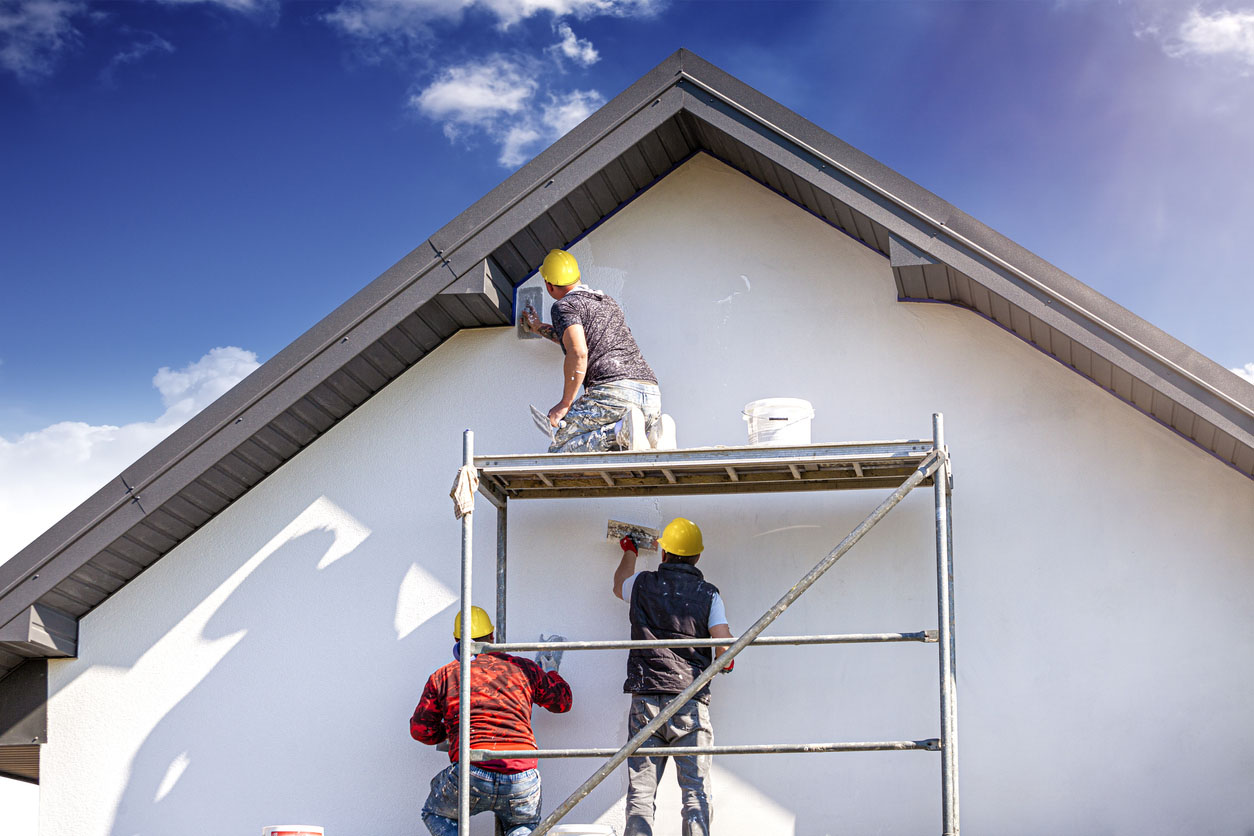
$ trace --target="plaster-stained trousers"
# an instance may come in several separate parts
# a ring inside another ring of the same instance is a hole
[[[710,782],[711,755],[675,756],[678,780],[682,795],[682,836],[709,836],[711,815],[712,793]],[[628,758],[629,779],[624,836],[652,836],[656,790],[669,758],[655,757]],[[642,745],[647,746],[713,746],[713,735],[708,705],[694,699],[689,701]],[[661,712],[674,695],[633,695],[629,718],[628,735],[629,739]]]

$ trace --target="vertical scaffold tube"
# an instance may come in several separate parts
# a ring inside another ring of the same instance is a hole
[[[497,510],[497,584],[495,638],[497,642],[503,643],[507,641],[506,623],[507,617],[507,539],[508,499]]]
[[[470,836],[470,698],[471,626],[473,505],[471,510],[462,517],[461,558],[461,626],[459,656],[459,711],[458,770],[459,801],[458,836]],[[463,466],[473,466],[473,432],[468,429],[463,432]]]
[[[943,836],[959,836],[957,757],[957,735],[954,598],[950,509],[950,464],[944,438],[943,415],[936,413],[933,417],[934,446],[941,457],[941,465],[934,474],[935,518],[935,533],[937,560],[937,589],[938,599],[941,765]]]

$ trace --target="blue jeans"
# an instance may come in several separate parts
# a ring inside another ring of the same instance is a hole
[[[556,432],[553,444],[549,448],[549,453],[598,452],[619,449],[614,433],[614,426],[632,406],[640,408],[646,420],[646,431],[652,434],[654,425],[661,417],[661,400],[659,387],[655,384],[632,380],[621,380],[587,387],[579,398],[575,400]]]
[[[532,769],[514,774],[497,773],[470,765],[470,811],[472,815],[487,811],[493,812],[500,823],[505,836],[528,836],[540,822],[541,794],[541,780],[537,769]],[[432,778],[430,793],[422,811],[422,819],[433,836],[457,836],[459,808],[458,766],[455,762]]]
[[[677,777],[682,793],[681,832],[684,836],[709,836],[711,815],[712,791],[710,784],[711,754],[693,756],[676,756]],[[632,757],[627,760],[629,785],[626,800],[625,836],[652,836],[655,807],[654,800],[659,782],[666,767],[667,757]],[[708,705],[692,698],[645,742],[644,746],[713,746],[713,734]],[[633,695],[629,714],[628,733],[629,739],[661,712],[674,695]]]

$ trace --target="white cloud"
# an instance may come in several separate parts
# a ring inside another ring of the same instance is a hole
[[[5,561],[185,422],[259,366],[255,353],[234,347],[215,348],[195,362],[175,371],[163,366],[153,378],[153,385],[160,393],[165,410],[156,420],[117,426],[64,421],[10,440],[0,437],[0,564]]]
[[[590,40],[578,38],[566,22],[557,23],[555,30],[561,39],[552,49],[560,54],[584,67],[590,66],[599,60],[599,54]]]
[[[410,104],[424,115],[441,122],[485,128],[503,118],[518,114],[535,94],[538,82],[522,63],[499,55],[484,61],[447,68],[426,88],[411,98]]]
[[[264,14],[268,15],[277,12],[280,0],[159,0],[157,1],[171,6],[186,5],[196,5],[200,4],[221,6],[230,10],[246,14]]]
[[[555,139],[567,133],[604,104],[604,98],[599,92],[591,90],[585,91],[576,90],[563,94],[550,96],[550,102],[543,107],[542,118],[549,137]]]
[[[1171,38],[1164,40],[1163,49],[1170,57],[1201,56],[1232,58],[1254,68],[1254,12],[1221,10],[1209,15],[1194,7],[1180,24]],[[1157,26],[1145,29],[1144,34],[1157,35],[1162,31]]]
[[[447,68],[432,83],[410,98],[410,106],[422,115],[440,123],[445,134],[451,141],[467,140],[481,134],[500,147],[498,161],[505,167],[515,167],[526,161],[543,145],[552,142],[581,121],[605,101],[599,92],[578,90],[562,93],[541,93],[538,63],[526,58],[495,55],[487,59]]]
[[[661,8],[662,0],[345,0],[332,11],[322,16],[323,20],[345,34],[358,39],[376,41],[381,44],[425,40],[431,35],[431,24],[438,22],[459,23],[467,12],[474,10],[485,11],[494,17],[498,28],[507,29],[524,20],[539,14],[548,13],[557,18],[568,16],[585,19],[597,16],[632,17],[653,15]]]
[[[1244,364],[1244,368],[1236,368],[1230,369],[1233,373],[1241,377],[1252,384],[1254,384],[1254,362]]]
[[[64,53],[80,43],[82,36],[74,24],[88,14],[87,4],[78,0],[0,0],[0,66],[16,75],[19,80],[29,83],[50,75]]]
[[[153,52],[173,53],[175,49],[173,45],[154,33],[143,33],[142,37],[134,42],[129,48],[116,54],[102,72],[101,77],[104,82],[111,85],[114,79],[114,74],[118,68],[130,64],[137,63]]]

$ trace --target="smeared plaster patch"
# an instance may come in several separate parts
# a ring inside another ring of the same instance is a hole
[[[731,294],[716,301],[716,304],[720,304],[730,303],[736,297],[751,292],[751,284],[747,276],[742,274],[738,277],[744,284],[745,288],[743,291],[739,290],[735,290]]]
[[[398,589],[394,625],[398,640],[403,639],[423,624],[427,620],[457,601],[459,596],[429,573],[417,565],[412,563]]]
[[[800,524],[798,525],[786,526],[765,531],[752,535],[756,538],[766,536],[786,531],[802,529],[816,529],[821,527],[816,524]]]
[[[190,763],[190,757],[185,750],[172,760],[163,777],[154,796],[154,803],[161,801],[175,786]]]

